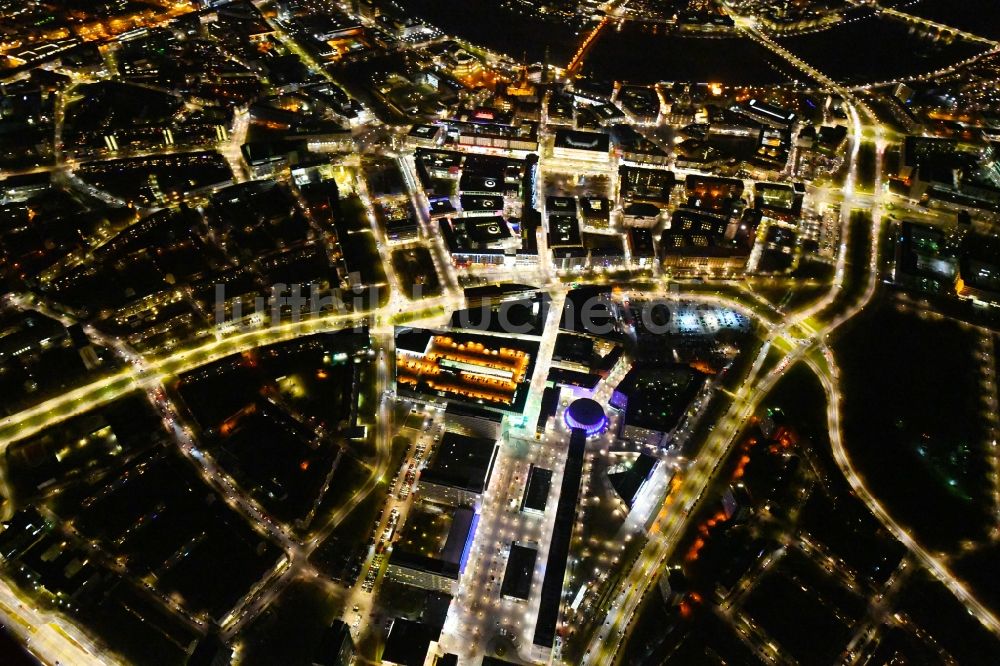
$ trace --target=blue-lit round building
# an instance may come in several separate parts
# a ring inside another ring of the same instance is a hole
[[[580,398],[571,403],[564,412],[564,422],[570,429],[577,428],[584,430],[588,437],[603,433],[609,424],[603,408],[598,402],[589,398]]]

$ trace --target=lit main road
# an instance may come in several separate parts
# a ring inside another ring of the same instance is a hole
[[[612,662],[638,605],[683,534],[690,514],[730,449],[747,418],[759,407],[760,401],[794,362],[807,358],[830,331],[858,311],[873,295],[877,278],[877,252],[873,252],[864,294],[845,308],[840,296],[847,272],[848,244],[867,241],[849,238],[849,215],[856,206],[873,206],[873,224],[868,240],[875,249],[881,226],[881,194],[865,195],[855,191],[858,152],[862,137],[875,126],[872,115],[862,104],[797,58],[795,65],[821,82],[826,82],[845,97],[853,135],[847,180],[840,195],[842,233],[837,255],[833,289],[813,306],[789,314],[782,324],[764,323],[769,335],[725,416],[714,429],[697,460],[686,472],[679,487],[655,514],[649,543],[613,595],[613,606],[587,654],[586,663]],[[305,321],[281,323],[244,332],[218,333],[216,338],[131,367],[0,421],[0,452],[13,439],[21,439],[62,420],[110,402],[136,389],[155,393],[165,380],[191,369],[257,347],[374,320],[373,336],[391,346],[391,323],[396,315],[422,312],[428,308],[461,306],[456,280],[436,234],[430,233],[431,244],[448,293],[442,297],[413,302],[402,297],[393,275],[390,306],[365,313],[337,313]],[[305,558],[319,542],[319,535],[305,544],[294,544],[280,526],[267,527],[266,514],[242,498],[243,493],[203,457],[199,463],[208,478],[250,522],[258,523],[291,554],[289,563],[283,563],[235,609],[226,627],[231,636],[271,600],[293,576],[311,572]],[[504,510],[505,505],[518,496],[517,484],[509,484],[488,495],[482,533],[500,535],[484,545],[493,550],[508,539],[541,537],[546,527]],[[490,613],[502,610],[504,624],[527,633],[536,607],[525,614],[521,607],[480,597],[483,616],[472,612],[467,627],[453,633],[458,640],[495,622]],[[498,594],[490,576],[502,577],[503,556],[482,551],[473,564],[473,574],[464,590],[471,602],[481,593]],[[391,427],[387,418],[378,427],[379,467],[358,494],[365,497],[387,471]],[[162,413],[173,425],[182,450],[196,460],[200,454],[169,404]],[[405,157],[400,165],[418,210],[423,212],[423,195]],[[952,577],[942,578],[977,616],[985,611]],[[392,402],[385,394],[390,381],[387,358],[379,357],[379,395],[388,409]],[[523,460],[503,459],[498,479],[523,476]],[[547,284],[556,304],[567,289],[550,272],[542,282]],[[87,663],[88,645],[73,637],[82,650],[74,659],[62,658],[63,663]],[[541,357],[550,353],[556,327],[549,323]],[[546,159],[542,166],[570,169],[577,165]],[[327,534],[347,513],[338,512],[320,534]],[[795,57],[755,32],[771,48],[790,60]],[[0,590],[5,617],[18,617]],[[768,350],[777,349],[784,354],[774,366],[768,359]],[[371,596],[352,590],[352,595],[370,608]],[[537,373],[530,393],[537,397],[543,373]],[[926,561],[915,543],[913,552],[937,573],[933,558]],[[64,642],[46,651],[48,659],[66,649]],[[387,507],[405,508],[409,503],[390,499]],[[387,245],[378,227],[372,227],[384,251]],[[421,217],[426,230],[434,231],[427,218]],[[892,518],[876,512],[883,522]],[[544,544],[538,559],[544,561]],[[371,203],[363,192],[369,212]],[[102,653],[101,663],[110,663]]]
[[[353,313],[333,313],[299,321],[280,322],[269,326],[252,327],[246,331],[236,331],[224,336],[220,331],[214,337],[200,344],[173,352],[161,358],[149,360],[143,367],[128,367],[90,384],[81,387],[0,420],[0,453],[12,441],[29,436],[44,428],[112,401],[134,390],[157,386],[170,377],[218,360],[262,346],[287,341],[298,337],[339,330],[362,325],[372,319],[379,318],[389,321],[400,312],[384,309]],[[407,304],[408,311],[416,313],[450,302],[446,297],[425,299],[413,304]]]
[[[862,295],[853,302],[842,303],[842,292],[848,269],[850,217],[855,201],[859,152],[865,129],[861,114],[877,128],[874,115],[849,92],[778,45],[757,30],[752,21],[741,19],[737,22],[760,42],[842,96],[849,114],[852,143],[844,185],[841,212],[841,238],[832,287],[822,299],[804,309],[789,314],[781,325],[769,327],[765,342],[725,415],[716,425],[693,465],[685,474],[680,487],[662,507],[650,530],[650,539],[627,575],[622,578],[603,624],[590,641],[584,660],[586,664],[606,664],[614,662],[632,624],[633,615],[683,535],[689,518],[749,418],[759,406],[760,402],[790,367],[803,358],[817,342],[824,340],[831,331],[863,308],[875,293],[878,277],[878,247],[881,225],[881,139],[876,170],[873,222],[867,239],[852,239],[870,244],[870,262],[866,269],[866,283]],[[761,377],[771,347],[782,353],[782,358]]]
[[[841,421],[840,408],[843,398],[838,385],[839,372],[832,355],[825,349],[821,359],[807,358],[807,364],[813,371],[823,386],[827,399],[827,411],[828,429],[834,458],[855,493],[884,526],[934,575],[961,601],[968,611],[994,633],[1000,634],[1000,620],[970,592],[966,585],[952,574],[944,562],[919,544],[906,529],[897,522],[867,488],[847,454],[843,441],[843,431]]]
[[[728,412],[715,426],[711,436],[683,477],[680,488],[672,494],[670,502],[664,502],[650,529],[650,539],[627,575],[622,578],[604,623],[592,639],[584,659],[585,664],[605,664],[613,661],[636,609],[682,536],[689,516],[701,497],[746,421],[754,412],[763,396],[781,377],[788,364],[784,362],[775,367],[758,383],[753,382],[764,366],[770,346],[765,344],[761,349],[742,388],[737,392]],[[797,355],[804,353],[799,349]]]
[[[242,155],[241,147],[246,141],[250,120],[250,115],[247,109],[241,108],[234,112],[233,126],[227,139],[218,146],[218,151],[226,160],[234,176],[235,182],[239,183],[247,181],[247,174]]]
[[[384,399],[391,379],[386,352],[391,355],[391,322],[396,313],[384,308],[368,313],[335,314],[299,322],[288,322],[244,332],[237,330],[159,359],[133,359],[129,353],[112,344],[130,366],[111,376],[3,420],[0,425],[4,438],[0,443],[0,451],[13,441],[30,435],[72,416],[84,413],[136,390],[146,391],[159,408],[169,430],[173,433],[182,453],[194,463],[210,486],[218,489],[228,504],[258,529],[266,533],[285,549],[286,555],[234,608],[224,622],[225,635],[232,636],[256,616],[295,576],[314,575],[307,557],[347,514],[349,507],[337,512],[315,537],[304,543],[293,542],[286,530],[271,520],[204,451],[198,449],[189,425],[182,423],[179,415],[160,390],[164,382],[179,374],[237,353],[301,336],[345,328],[375,319],[387,322],[372,328],[373,337],[384,347],[379,358],[379,393]],[[390,424],[383,420],[377,432],[380,465],[357,495],[359,501],[368,495],[388,471]],[[550,358],[563,298],[568,287],[556,281],[549,289],[553,302],[542,346],[544,358]],[[449,297],[404,303],[404,317],[411,311],[419,312],[436,303],[454,304]],[[542,363],[533,379],[531,410],[537,413],[537,397],[544,383],[545,367]],[[513,608],[508,608],[508,625],[526,632],[531,623]],[[525,523],[528,532],[523,537],[532,541],[541,536]],[[711,295],[700,298],[709,302],[727,302]],[[73,650],[73,643],[67,641],[60,649]],[[67,620],[63,620],[66,632],[75,626]],[[59,660],[65,663],[87,663],[82,657],[76,661]],[[12,614],[6,614],[9,623],[18,621]],[[521,530],[511,525],[510,535]]]
[[[56,614],[39,609],[35,602],[21,596],[11,584],[0,578],[0,614],[4,619],[4,626],[15,635],[30,653],[43,664],[63,664],[77,666],[111,666],[125,663],[116,655],[98,645],[78,627]]]
[[[868,490],[852,465],[843,447],[839,413],[840,396],[836,387],[836,371],[828,347],[818,347],[834,329],[863,309],[875,293],[879,271],[879,244],[881,236],[884,199],[881,180],[881,160],[885,145],[882,132],[869,109],[855,101],[850,92],[836,87],[846,101],[854,137],[847,176],[842,194],[842,233],[833,287],[824,299],[787,317],[784,326],[772,330],[769,338],[776,348],[786,352],[781,361],[760,380],[755,380],[764,357],[759,357],[730,408],[685,478],[671,510],[666,503],[651,530],[651,540],[621,584],[603,625],[593,638],[585,657],[585,663],[613,663],[631,625],[631,618],[684,532],[687,520],[745,422],[788,367],[803,359],[818,374],[829,396],[828,418],[835,456],[839,465],[855,491],[879,520],[931,571],[947,586],[975,617],[996,633],[1000,633],[1000,622],[940,560],[917,543],[887,512]],[[861,139],[870,128],[874,128],[878,155],[874,196],[856,192],[857,157]],[[842,293],[848,268],[848,245],[865,241],[869,246],[869,256],[863,293],[845,302]],[[872,211],[872,224],[866,238],[849,239],[851,211],[860,204]],[[817,348],[828,369],[821,368],[816,360]],[[818,75],[817,80],[830,80]]]

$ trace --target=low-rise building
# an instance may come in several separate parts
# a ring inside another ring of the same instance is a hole
[[[581,197],[579,201],[579,214],[585,225],[600,228],[606,228],[609,226],[611,207],[611,203],[608,199],[600,197]]]
[[[496,411],[460,404],[456,402],[449,402],[445,411],[445,426],[448,431],[466,435],[490,439],[494,441],[499,439],[503,431],[504,414]]]
[[[551,489],[552,471],[547,469],[537,467],[531,463],[521,504],[521,511],[531,514],[541,516],[546,508],[549,494]],[[558,396],[559,387],[554,387],[556,391],[556,396]]]
[[[609,404],[621,412],[618,435],[622,439],[660,448],[668,445],[694,399],[705,385],[704,375],[686,366],[671,365],[655,366],[634,366],[616,387]]]
[[[444,503],[469,506],[475,505],[489,485],[499,448],[496,439],[472,437],[452,432],[445,432],[430,463],[420,472],[418,488],[423,497]]]
[[[736,236],[736,224],[731,225],[729,219],[721,216],[688,209],[679,209],[673,213],[669,226],[660,235],[659,251],[661,263],[666,268],[674,268],[686,271],[725,270],[737,270],[745,267],[749,258],[753,242],[753,235]]]
[[[500,593],[502,597],[515,600],[526,601],[529,597],[531,586],[535,571],[535,567],[538,551],[536,546],[514,542],[511,545],[501,586]]]
[[[610,159],[610,139],[607,134],[591,132],[583,132],[567,129],[558,129],[555,133],[555,137],[553,145],[553,156],[557,158],[579,161],[607,163]]]
[[[646,483],[652,475],[659,461],[656,457],[641,452],[635,460],[608,468],[607,476],[611,486],[627,508],[631,509],[641,494]]]
[[[429,657],[433,655],[437,647],[437,642],[441,632],[441,627],[435,627],[425,623],[402,618],[397,618],[392,621],[381,658],[381,663],[393,666],[423,666]]]
[[[455,508],[427,502],[412,506],[405,530],[394,544],[385,575],[388,579],[419,588],[454,596],[473,540],[479,515],[469,508]]]

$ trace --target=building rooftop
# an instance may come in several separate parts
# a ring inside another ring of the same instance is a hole
[[[550,470],[538,467],[532,464],[529,469],[529,472],[524,494],[522,499],[521,510],[529,510],[541,513],[545,510],[551,486],[552,471]]]
[[[589,368],[594,358],[594,352],[595,342],[593,338],[573,333],[561,332],[556,337],[553,353],[553,360],[578,364]]]
[[[609,199],[598,197],[582,197],[580,200],[580,212],[585,220],[600,220],[606,222],[609,220],[611,205]]]
[[[471,417],[479,419],[484,419],[499,424],[504,418],[503,414],[495,411],[462,404],[454,402],[449,402],[446,411],[446,417],[450,416],[457,417]]]
[[[418,394],[427,398],[460,401],[470,404],[487,406],[507,411],[523,411],[538,344],[527,339],[451,332],[437,332],[405,327],[397,329],[396,383],[399,390]]]
[[[730,255],[749,255],[750,249],[747,245],[740,245],[725,238],[729,221],[721,216],[688,209],[679,209],[672,214],[669,228],[664,229],[660,237],[660,251],[663,256],[688,254],[701,256]]]
[[[620,188],[621,196],[626,199],[668,204],[675,182],[675,177],[671,171],[627,166],[619,166],[619,173],[621,184]]]
[[[562,601],[563,585],[573,526],[575,519],[583,465],[586,435],[583,430],[575,429],[571,435],[555,518],[543,580],[537,621],[532,641],[537,646],[551,648],[555,640]]]
[[[595,152],[608,152],[610,145],[610,138],[607,134],[590,132],[583,132],[565,129],[559,129],[555,131],[554,148],[590,151]]]
[[[558,214],[549,216],[549,238],[548,242],[550,247],[574,247],[581,246],[582,240],[579,224],[575,215],[566,215]]]
[[[981,256],[966,255],[961,259],[959,273],[959,288],[970,288],[978,291],[981,296],[993,302],[1000,301],[1000,262],[995,258],[985,258]]]
[[[627,236],[630,251],[633,257],[651,258],[655,256],[655,247],[651,230],[637,227],[632,227],[628,229]]]
[[[517,662],[510,661],[497,657],[489,656],[485,656],[481,662],[481,666],[502,666],[517,665]]]
[[[601,432],[607,427],[607,419],[603,407],[595,400],[588,398],[579,398],[572,403],[567,408],[564,414],[564,418],[567,426],[574,429],[582,429],[590,436]]]
[[[497,442],[489,438],[472,437],[452,432],[445,432],[430,465],[422,471],[420,477],[421,481],[463,489],[482,494],[488,484],[496,458],[498,449]]]
[[[654,366],[633,366],[616,388],[611,405],[624,409],[623,424],[668,433],[675,427],[704,382],[704,376],[690,367],[678,365]]]
[[[587,373],[556,367],[552,367],[547,376],[547,380],[554,383],[566,386],[571,386],[590,390],[594,390],[603,377],[596,373]]]
[[[538,553],[537,548],[524,546],[512,542],[501,587],[501,595],[527,600],[529,595],[534,572],[534,568]]]
[[[382,655],[382,661],[403,666],[423,666],[431,642],[437,641],[440,636],[441,628],[432,626],[419,622],[402,618],[395,618],[392,623]]]
[[[457,169],[461,166],[463,158],[462,154],[453,151],[437,150],[431,150],[419,148],[414,153],[418,162],[421,162],[428,167],[442,170]]]
[[[555,196],[548,196],[546,199],[546,211],[549,213],[575,214],[577,209],[577,202],[575,197]]]
[[[638,457],[623,470],[608,473],[608,478],[612,487],[627,506],[632,507],[643,483],[647,480],[657,463],[658,459],[645,453],[641,453]]]
[[[349,650],[353,650],[353,642],[348,625],[338,618],[325,630],[316,653],[313,658],[313,666],[342,666],[339,657],[345,647],[345,643],[350,646]]]
[[[414,505],[398,540],[394,543],[390,560],[391,564],[436,574],[457,580],[464,567],[466,555],[473,539],[478,520],[477,514],[471,509],[463,507],[450,507],[432,502],[422,501]]]
[[[419,124],[413,126],[407,135],[425,139],[432,139],[437,136],[440,129],[437,125],[423,125]]]
[[[464,193],[471,192],[487,194],[498,194],[502,192],[504,188],[504,184],[502,180],[490,175],[484,176],[466,171],[460,179],[459,186],[460,192]]]
[[[473,212],[478,213],[502,213],[504,206],[503,198],[499,196],[479,195],[460,195],[460,206],[463,211],[467,213]]]

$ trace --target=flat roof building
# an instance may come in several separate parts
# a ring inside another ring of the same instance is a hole
[[[553,155],[558,158],[573,160],[607,162],[610,158],[610,139],[607,134],[591,132],[583,132],[567,129],[556,129],[553,147]]]
[[[527,513],[533,513],[539,515],[543,514],[546,507],[551,486],[552,471],[544,468],[537,467],[531,463],[521,505],[521,510]]]
[[[673,172],[666,170],[627,166],[619,166],[620,186],[620,197],[627,202],[645,202],[657,204],[661,208],[669,203],[671,192],[675,184],[675,178]]]
[[[1000,262],[996,259],[987,259],[980,256],[965,255],[960,261],[958,275],[955,281],[955,289],[959,297],[971,300],[978,304],[995,306],[1000,305]]]
[[[645,164],[666,165],[669,159],[669,155],[655,143],[638,132],[631,125],[617,124],[611,128],[610,133],[618,152],[622,159],[639,164]]]
[[[532,643],[541,650],[552,649],[558,628],[562,604],[564,582],[568,555],[577,508],[584,458],[586,435],[583,430],[574,429],[571,435],[550,544],[542,586],[538,615]]]
[[[613,393],[609,405],[623,412],[619,424],[619,437],[659,447],[667,444],[694,399],[705,383],[705,376],[687,366],[677,365],[649,366],[635,366],[626,374]]]
[[[511,125],[500,123],[478,122],[469,122],[454,120],[448,120],[449,134],[455,136],[459,145],[497,148],[505,150],[534,152],[538,150],[538,141],[537,124],[529,121],[523,121],[515,125]]]
[[[462,194],[459,198],[461,210],[466,215],[502,215],[504,208],[504,202],[503,197],[494,195],[483,195],[479,194],[473,195]]]
[[[650,229],[656,227],[659,223],[662,210],[661,206],[652,203],[639,201],[624,204],[622,212],[622,221],[627,229],[637,228]]]
[[[502,433],[504,415],[502,413],[469,405],[465,405],[455,402],[449,402],[445,411],[445,427],[450,431],[477,437],[489,438],[496,441]]]
[[[444,137],[444,130],[442,126],[423,124],[419,124],[413,126],[407,136],[407,142],[411,145],[419,147],[432,147],[442,144]]]
[[[354,646],[348,625],[340,619],[336,619],[324,632],[312,662],[313,666],[349,666],[354,656]]]
[[[474,537],[479,515],[467,507],[453,508],[430,502],[424,502],[411,509],[412,516],[407,523],[407,527],[394,545],[385,574],[388,579],[423,589],[454,596]]]
[[[577,202],[575,197],[553,196],[548,196],[546,199],[546,212],[550,215],[555,214],[559,214],[575,216],[577,211]]]
[[[664,266],[691,270],[730,269],[743,268],[748,261],[754,240],[752,236],[742,237],[743,243],[728,237],[730,221],[724,216],[684,208],[675,211],[671,218],[670,226],[661,233],[659,246],[661,261]]]
[[[489,656],[485,656],[481,662],[481,666],[511,666],[509,665],[517,666],[517,662],[510,661],[497,657]]]
[[[488,197],[504,195],[505,187],[505,181],[492,175],[480,175],[473,172],[465,171],[459,181],[459,190],[462,195],[476,195]]]
[[[496,439],[472,437],[452,432],[445,432],[430,464],[420,472],[419,487],[422,496],[439,501],[471,506],[479,499],[488,486],[499,449]]]
[[[640,453],[637,459],[628,464],[609,469],[608,476],[611,486],[627,507],[631,509],[641,492],[644,485],[651,475],[659,461],[658,459],[645,453]]]
[[[504,247],[494,244],[473,242],[469,232],[475,225],[467,225],[465,221],[476,218],[460,218],[440,217],[438,221],[438,226],[454,265],[463,267],[473,265],[503,265],[506,260]],[[492,222],[500,231],[500,225],[506,224],[499,218]]]
[[[611,203],[608,199],[600,197],[581,197],[579,203],[579,211],[584,223],[592,226],[604,228],[608,226],[610,218]]]
[[[382,664],[390,664],[398,666],[423,666],[425,662],[432,643],[436,643],[440,636],[441,628],[404,618],[397,618],[392,621],[381,658]]]
[[[960,249],[957,244],[950,244],[948,235],[939,227],[903,221],[896,240],[894,264],[892,274],[894,281],[898,284],[931,292],[942,293],[952,288],[958,273]]]
[[[529,596],[538,552],[536,547],[532,547],[512,542],[501,587],[501,596],[522,600],[527,600]]]
[[[540,410],[536,426],[536,434],[541,435],[548,426],[549,422],[556,414],[560,392],[560,387],[556,386],[547,386],[543,391]]]
[[[643,267],[651,265],[655,259],[655,247],[651,230],[647,228],[632,227],[627,230],[627,238],[628,248],[631,256],[632,262],[635,266]]]
[[[739,105],[733,108],[735,112],[768,126],[783,129],[791,129],[798,116],[793,112],[761,101],[754,98],[745,104]]]
[[[565,247],[582,247],[582,238],[579,224],[575,215],[554,214],[549,217],[549,226],[548,243],[550,248]]]

